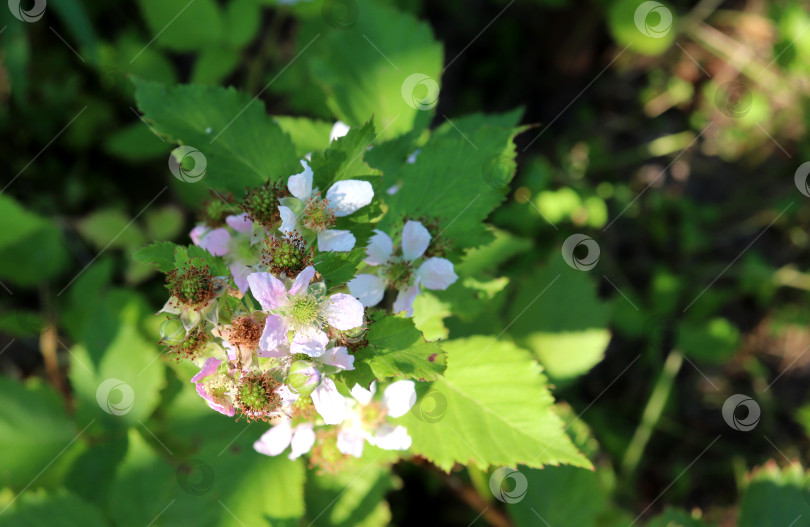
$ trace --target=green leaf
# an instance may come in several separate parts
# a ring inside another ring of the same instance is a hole
[[[563,422],[554,412],[553,400],[539,366],[528,353],[507,342],[498,341],[490,337],[475,337],[466,339],[446,341],[441,344],[447,355],[447,368],[444,378],[433,383],[430,388],[432,395],[420,397],[411,412],[398,420],[405,426],[413,440],[411,451],[428,459],[444,470],[449,471],[455,463],[471,464],[483,469],[496,465],[514,466],[521,464],[536,468],[563,463],[590,469],[591,464],[574,446],[563,430]],[[423,407],[425,403],[433,404],[432,408]]]
[[[324,252],[318,253],[315,257],[314,267],[324,278],[327,285],[328,289],[344,284],[356,276],[356,272],[359,265],[367,256],[365,248],[361,246],[346,252]]]
[[[165,273],[170,271],[175,268],[175,252],[178,246],[170,242],[162,241],[153,243],[140,249],[133,254],[133,258],[138,262],[155,265],[158,270]]]
[[[142,122],[138,121],[112,132],[104,141],[103,146],[105,151],[111,155],[132,162],[136,162],[164,157],[168,145],[158,137],[146,126]]]
[[[15,200],[6,194],[0,194],[0,248],[10,245],[21,240],[39,230],[48,226],[47,220],[25,209]]]
[[[323,193],[336,181],[359,178],[363,176],[380,175],[380,171],[372,168],[365,162],[364,157],[368,147],[374,140],[374,123],[370,121],[363,125],[352,129],[344,136],[332,142],[325,151],[314,153],[310,163],[314,173],[314,186],[320,188]]]
[[[292,462],[284,456],[268,457],[256,453],[250,446],[263,430],[255,428],[238,437],[236,430],[228,440],[236,438],[231,445],[224,447],[217,442],[216,448],[207,448],[191,454],[164,459],[166,452],[159,445],[160,455],[134,429],[129,432],[129,450],[111,490],[108,511],[118,527],[143,527],[159,516],[161,525],[187,525],[190,518],[194,518],[197,525],[209,527],[235,527],[249,525],[277,525],[276,520],[296,519],[304,515],[303,491],[304,473],[303,461]]]
[[[78,222],[77,229],[82,236],[94,245],[96,249],[113,248],[122,248],[140,245],[144,243],[144,237],[139,227],[131,222],[130,218],[122,211],[118,209],[107,209],[94,212]]]
[[[135,78],[137,104],[147,120],[151,122],[155,130],[176,142],[198,149],[206,158],[207,166],[203,181],[213,187],[221,188],[242,196],[246,187],[262,184],[269,180],[286,181],[287,176],[300,172],[301,166],[290,138],[265,113],[263,103],[235,90],[209,86],[189,85],[169,87]],[[172,177],[167,169],[167,176]]]
[[[176,206],[169,205],[150,209],[144,216],[145,230],[147,235],[150,239],[161,240],[171,240],[178,236],[183,229],[184,221],[182,210]]]
[[[282,116],[274,116],[273,118],[283,131],[291,137],[293,143],[296,147],[296,156],[303,157],[308,153],[326,149],[329,145],[330,132],[333,125],[334,124],[324,121],[300,117]]]
[[[693,518],[685,511],[677,509],[667,508],[663,514],[657,516],[648,523],[646,527],[706,527],[705,523],[698,519]]]
[[[195,63],[191,82],[195,84],[218,84],[238,66],[241,57],[237,52],[214,45],[209,45],[202,48],[199,52]]]
[[[726,319],[721,317],[716,317],[706,321],[688,321],[681,324],[678,329],[677,348],[691,358],[709,362],[720,363],[732,357],[737,349],[740,341],[740,334],[738,329]]]
[[[505,321],[512,321],[511,330],[517,341],[533,351],[552,379],[558,382],[569,381],[585,373],[602,360],[611,335],[607,327],[611,308],[597,297],[595,286],[587,273],[575,270],[567,266],[559,254],[555,254],[550,263],[540,270],[532,272],[528,278],[519,282],[520,288]]]
[[[393,378],[403,378],[421,380],[437,380],[446,369],[446,354],[438,344],[425,342],[421,333],[410,318],[390,316],[381,316],[372,322],[367,336],[369,347],[355,353],[356,358],[368,364],[378,379]]]
[[[808,473],[797,462],[782,470],[772,461],[753,473],[741,501],[738,524],[739,527],[756,527],[782,525],[792,525],[792,527],[810,527],[810,518],[807,514],[808,502]]]
[[[386,178],[401,179],[402,185],[397,194],[384,198],[390,209],[378,228],[390,234],[398,229],[398,223],[405,219],[438,219],[438,229],[442,237],[458,249],[478,246],[491,238],[483,222],[492,210],[504,200],[507,187],[515,172],[513,136],[519,131],[514,127],[520,117],[519,110],[507,114],[487,116],[473,115],[446,123],[433,133],[413,164],[404,163],[399,174],[386,174]]]
[[[185,0],[139,0],[140,7],[148,26],[151,35],[156,35],[155,40],[156,45],[175,51],[195,51],[207,44],[218,41],[222,38],[222,14],[214,0],[196,0],[192,3]]]
[[[49,386],[32,384],[24,385],[5,377],[0,377],[0,480],[6,484],[20,489],[33,481],[41,483],[36,476],[53,461],[72,443],[77,431],[71,420],[67,417],[63,403]]]
[[[103,527],[109,525],[104,519],[100,511],[80,498],[62,490],[56,493],[48,494],[43,492],[37,493],[28,492],[21,496],[10,511],[3,514],[2,523],[3,527],[37,527],[47,525],[53,525],[56,520],[60,527]]]
[[[541,470],[520,468],[520,472],[526,477],[527,488],[525,497],[518,502],[508,505],[509,513],[517,527],[537,527],[539,517],[549,525],[557,527],[594,527],[597,516],[606,506],[607,497],[596,472],[577,467],[565,466],[549,466]],[[503,489],[507,491],[507,483],[503,482]]]
[[[416,127],[423,127],[429,122],[432,112],[417,109],[413,96],[424,98],[428,108],[434,107],[438,93],[422,93],[426,85],[419,86],[412,80],[413,88],[406,93],[408,100],[403,97],[403,84],[413,73],[428,77],[437,85],[440,81],[443,56],[442,47],[435,39],[429,26],[408,14],[370,0],[356,1],[358,15],[356,24],[348,29],[338,29],[327,26],[323,27],[320,39],[315,41],[315,49],[309,63],[312,79],[321,84],[327,96],[327,104],[340,119],[351,126],[358,126],[374,115],[382,138],[390,138],[407,132]]]

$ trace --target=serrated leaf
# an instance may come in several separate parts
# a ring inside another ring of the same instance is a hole
[[[324,278],[329,289],[344,284],[356,276],[356,272],[359,265],[367,256],[364,248],[360,247],[356,247],[350,251],[344,252],[324,252],[318,253],[315,257],[314,267]]]
[[[368,147],[375,140],[374,123],[370,121],[362,125],[351,129],[346,135],[332,142],[326,150],[313,154],[310,163],[314,173],[314,186],[320,188],[323,194],[336,181],[381,174],[379,170],[373,169],[365,162],[364,157]]]
[[[170,271],[175,268],[175,252],[178,246],[170,242],[160,241],[162,242],[155,242],[138,250],[133,254],[133,258],[137,261],[142,263],[154,265],[158,270],[165,273]]]
[[[413,440],[411,451],[425,457],[444,470],[449,471],[455,463],[471,464],[483,469],[496,465],[513,466],[520,464],[536,468],[546,465],[568,464],[591,469],[591,464],[574,446],[564,431],[562,421],[553,411],[554,402],[540,368],[527,352],[507,342],[498,341],[491,337],[473,337],[467,339],[446,341],[441,344],[447,355],[447,369],[442,379],[432,383],[430,400],[434,406],[430,411],[421,406],[427,398],[421,397],[411,411],[399,420],[407,429]]]
[[[109,525],[105,520],[100,510],[74,495],[70,494],[64,489],[52,494],[40,493],[24,493],[12,509],[3,515],[2,525],[8,527],[30,527],[48,525],[53,525],[57,518],[59,527],[103,527]]]
[[[330,134],[333,124],[329,122],[325,121],[301,117],[283,116],[274,116],[273,118],[283,131],[291,137],[292,141],[296,148],[296,153],[299,157],[303,157],[308,153],[326,149],[330,143]]]
[[[438,219],[438,232],[458,249],[477,246],[488,241],[490,237],[483,222],[493,209],[502,202],[515,171],[513,138],[519,130],[514,127],[520,117],[519,110],[507,114],[487,116],[473,115],[446,123],[432,134],[413,164],[403,164],[400,172],[385,176],[401,180],[401,187],[397,193],[384,199],[390,210],[378,227],[385,232],[395,232],[402,219]]]
[[[763,467],[753,472],[740,504],[738,527],[756,527],[782,525],[792,525],[792,527],[810,527],[810,516],[807,515],[810,477],[800,464],[795,463],[784,469],[780,469],[775,462],[770,462]]]
[[[231,191],[238,196],[243,194],[246,187],[262,184],[268,180],[285,181],[288,176],[300,172],[300,163],[291,140],[265,112],[263,103],[231,88],[227,89],[210,86],[186,85],[171,87],[135,78],[136,100],[146,120],[152,123],[154,129],[172,140],[197,149],[205,156],[207,166],[202,181],[213,187]],[[172,177],[167,166],[166,177]]]
[[[446,368],[446,355],[438,344],[425,342],[421,333],[410,318],[386,316],[376,318],[371,325],[367,336],[369,348],[359,351],[356,356],[371,367],[372,371],[378,379],[391,378],[405,378],[421,380],[434,380],[439,378]]]
[[[190,3],[185,0],[140,0],[139,3],[143,14],[152,35],[156,35],[155,42],[158,46],[177,51],[195,51],[206,44],[220,40],[222,33],[222,14],[214,0],[196,0]]]

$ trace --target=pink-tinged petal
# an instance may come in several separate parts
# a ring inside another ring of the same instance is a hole
[[[300,173],[290,176],[288,180],[288,189],[293,196],[302,201],[306,201],[311,197],[313,184],[313,172],[306,161],[301,160],[301,164],[305,169]]]
[[[365,406],[369,404],[372,400],[374,394],[376,390],[376,382],[372,382],[370,386],[371,390],[367,390],[358,384],[355,384],[351,390],[351,394],[361,405]]]
[[[347,348],[340,346],[342,347],[334,347],[327,350],[322,359],[324,363],[345,370],[354,370],[354,356],[349,354]]]
[[[407,316],[413,316],[413,303],[416,297],[419,293],[419,278],[417,277],[413,284],[405,289],[399,291],[396,299],[393,305],[393,312],[395,313],[405,312]]]
[[[354,248],[356,240],[353,234],[347,230],[326,230],[318,233],[318,250],[321,251],[347,252]]]
[[[368,181],[354,180],[343,180],[337,182],[330,187],[326,194],[329,205],[337,217],[341,217],[346,216],[369,204],[373,200],[374,193],[372,185]]]
[[[217,370],[222,361],[213,357],[209,357],[205,362],[199,372],[191,378],[191,382],[197,382],[204,378],[216,373]]]
[[[261,304],[263,311],[269,311],[278,308],[287,304],[287,291],[283,283],[271,274],[266,272],[258,272],[248,275],[247,279],[250,290],[255,298]]]
[[[289,233],[294,232],[297,224],[297,217],[293,211],[288,206],[279,205],[278,208],[282,222],[281,227],[280,225],[279,230],[283,233]]]
[[[458,277],[454,271],[453,263],[444,258],[432,257],[423,262],[416,273],[421,283],[425,288],[433,290],[444,290],[456,281]]]
[[[395,418],[400,417],[406,414],[413,406],[416,400],[415,385],[413,381],[405,380],[397,381],[388,386],[383,392],[382,401],[384,405],[388,410],[388,416]]]
[[[364,440],[365,432],[359,427],[344,426],[339,429],[337,439],[337,447],[340,452],[347,455],[351,455],[358,458],[362,456],[365,439]]]
[[[328,336],[322,331],[315,327],[310,327],[296,332],[290,346],[290,353],[294,354],[299,353],[303,353],[312,357],[319,357],[324,354],[329,340]]]
[[[412,441],[406,430],[403,426],[392,427],[391,425],[385,424],[378,428],[374,436],[369,438],[369,443],[380,448],[388,450],[407,450],[411,445]]]
[[[233,277],[236,287],[244,294],[249,288],[247,277],[250,274],[254,272],[252,268],[240,262],[235,262],[229,265],[229,268]]]
[[[251,234],[253,229],[253,222],[251,221],[246,213],[236,215],[231,215],[226,217],[226,223],[233,229],[238,232],[242,234]]]
[[[272,314],[266,318],[265,325],[262,335],[259,340],[259,356],[264,357],[279,357],[287,355],[284,349],[288,342],[287,331],[288,333],[288,325],[283,316]]]
[[[200,241],[204,235],[208,232],[209,228],[203,224],[199,224],[194,227],[190,232],[190,237],[194,245],[200,245]]]
[[[289,290],[289,294],[294,295],[302,295],[307,293],[309,285],[315,274],[315,270],[313,266],[308,266],[299,273]]]
[[[275,425],[261,436],[253,445],[254,449],[258,452],[270,456],[275,456],[281,453],[290,445],[292,438],[292,427],[291,422],[287,420],[279,423]]]
[[[310,451],[315,442],[316,438],[312,423],[304,423],[297,425],[294,429],[290,444],[291,448],[291,452],[289,455],[289,459],[294,460]]]
[[[402,247],[403,257],[408,261],[412,261],[422,256],[429,245],[431,237],[427,229],[419,221],[408,221],[403,228],[402,233]]]
[[[238,351],[231,343],[226,340],[223,340],[222,345],[225,350],[228,360],[229,361],[237,360],[236,359],[238,355]]]
[[[280,397],[281,401],[281,408],[288,408],[297,401],[300,396],[300,394],[293,392],[285,383],[276,389],[276,394]]]
[[[202,237],[200,241],[199,246],[216,256],[222,256],[229,253],[229,244],[231,236],[227,229],[223,228],[218,228],[209,232]]]
[[[375,275],[365,274],[359,274],[347,283],[350,293],[360,301],[363,306],[368,307],[378,304],[383,298],[385,290],[385,283],[382,279]]]
[[[344,331],[358,327],[363,324],[364,312],[364,307],[357,299],[348,294],[338,293],[331,296],[328,301],[326,317],[329,324],[339,330]]]
[[[225,406],[216,402],[215,401],[203,383],[198,383],[195,387],[198,394],[207,401],[208,406],[212,409],[224,415],[231,416],[235,415],[235,409],[231,406]]]
[[[370,265],[381,265],[387,263],[393,252],[393,242],[387,234],[379,230],[375,230],[373,235],[370,239],[366,250],[368,257],[363,261]]]
[[[330,132],[330,143],[335,140],[344,136],[350,131],[350,127],[341,121],[334,122],[334,124]]]
[[[338,391],[333,381],[328,378],[324,378],[319,386],[312,392],[311,397],[314,405],[317,411],[321,416],[326,424],[338,424],[344,420],[346,413],[346,403],[345,399]]]

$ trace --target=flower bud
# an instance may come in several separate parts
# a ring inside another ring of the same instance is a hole
[[[321,375],[319,370],[310,362],[302,360],[296,360],[290,366],[289,373],[287,379],[287,384],[301,395],[307,396],[311,394],[319,384]]]

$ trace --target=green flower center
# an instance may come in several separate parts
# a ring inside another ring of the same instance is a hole
[[[192,264],[183,269],[176,269],[168,273],[167,280],[167,286],[173,295],[181,302],[188,305],[196,305],[205,303],[214,296],[214,282],[213,277],[207,267],[202,266],[198,267]]]
[[[383,268],[383,273],[387,283],[392,287],[396,289],[401,289],[408,286],[411,282],[412,270],[412,265],[410,262],[403,260],[395,259]]]
[[[289,315],[293,322],[294,326],[299,327],[314,325],[320,325],[321,313],[321,302],[314,296],[307,294],[308,295],[292,296],[289,311]]]
[[[320,199],[319,194],[308,201],[302,216],[302,223],[308,228],[316,232],[325,230],[333,226],[336,220],[334,212],[329,206],[328,200]]]
[[[279,199],[285,195],[285,191],[278,183],[267,183],[261,186],[250,189],[241,203],[240,206],[252,221],[260,223],[268,226],[279,220],[279,214],[278,209]]]
[[[311,265],[314,252],[312,247],[307,244],[300,235],[293,233],[281,239],[273,238],[267,244],[267,249],[263,258],[270,271],[276,274],[285,273],[292,276],[297,274],[307,266]]]

